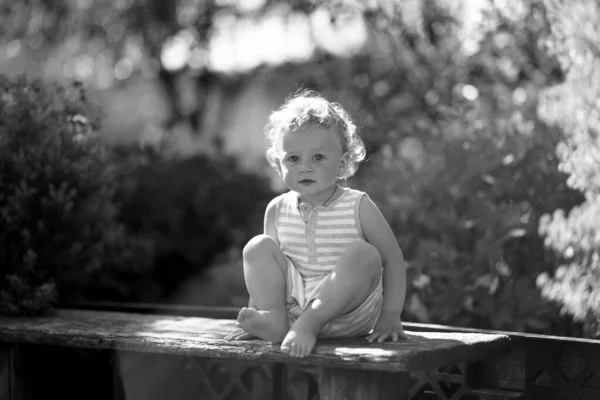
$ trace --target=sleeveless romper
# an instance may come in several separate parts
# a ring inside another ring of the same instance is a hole
[[[317,206],[312,210],[306,223],[303,220],[298,209],[298,194],[292,191],[282,194],[277,204],[275,222],[278,242],[288,261],[286,291],[288,318],[290,326],[320,293],[327,277],[335,267],[340,256],[348,245],[357,240],[364,240],[358,213],[360,202],[365,193],[354,189],[339,187],[343,192],[327,206]],[[373,328],[380,314],[383,296],[382,281],[380,278],[379,286],[357,308],[346,314],[333,319],[322,328],[319,337],[353,337],[368,334]]]

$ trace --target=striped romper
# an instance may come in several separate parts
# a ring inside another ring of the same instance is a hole
[[[288,316],[290,326],[320,293],[326,278],[330,274],[347,245],[357,240],[364,240],[358,213],[361,198],[365,193],[354,189],[339,187],[343,193],[326,206],[318,206],[313,209],[306,223],[302,220],[298,207],[298,194],[291,191],[281,195],[276,207],[275,225],[277,230],[277,238],[281,248],[288,261],[286,293]],[[352,311],[329,322],[321,330],[318,337],[353,337],[368,334],[373,328],[380,314],[382,303],[382,280],[379,285],[362,304]]]

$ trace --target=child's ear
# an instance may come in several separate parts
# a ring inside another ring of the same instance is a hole
[[[347,170],[350,161],[349,159],[350,157],[347,151],[342,156],[339,162],[338,169],[338,176],[344,176]]]

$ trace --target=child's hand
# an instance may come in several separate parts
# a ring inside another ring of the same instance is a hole
[[[376,341],[380,343],[388,339],[395,341],[406,339],[409,337],[404,332],[399,314],[391,313],[382,313],[377,321],[371,334],[366,338],[370,342]]]

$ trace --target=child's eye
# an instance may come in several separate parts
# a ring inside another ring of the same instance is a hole
[[[299,161],[298,160],[298,156],[290,156],[289,158],[288,156],[288,161],[293,162]]]
[[[314,158],[315,160],[320,161],[324,159],[325,157],[323,155],[319,154],[315,155]]]

